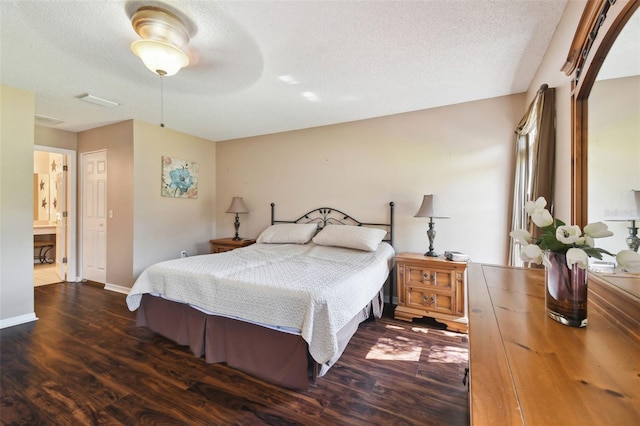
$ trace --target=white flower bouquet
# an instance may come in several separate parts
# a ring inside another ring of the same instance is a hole
[[[523,229],[512,231],[509,235],[522,247],[520,256],[523,261],[551,266],[544,252],[548,251],[566,255],[567,266],[571,269],[574,264],[583,269],[588,268],[588,258],[593,257],[601,260],[603,254],[614,255],[603,249],[595,247],[593,239],[612,236],[613,232],[609,231],[606,224],[599,222],[588,224],[582,231],[578,225],[566,225],[563,221],[553,218],[549,211],[545,208],[547,203],[543,196],[534,201],[528,201],[524,207],[534,224],[542,230],[542,236],[534,239],[530,233]]]

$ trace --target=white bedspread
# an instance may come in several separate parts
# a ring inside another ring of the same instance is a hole
[[[218,314],[239,317],[250,321],[297,329],[308,344],[310,353],[316,362],[322,364],[331,359],[338,349],[336,333],[378,293],[389,274],[395,250],[388,244],[382,242],[375,252],[320,246],[310,243],[304,245],[282,244],[256,244],[229,252],[170,260],[150,266],[139,276],[126,299],[129,310],[138,309],[143,293],[157,294],[172,300],[190,304]]]

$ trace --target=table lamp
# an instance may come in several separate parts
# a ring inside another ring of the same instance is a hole
[[[433,219],[446,219],[449,217],[440,216],[435,213],[434,204],[434,197],[434,194],[424,195],[422,203],[418,211],[413,217],[429,217],[429,228],[427,234],[429,241],[429,251],[425,253],[425,256],[433,257],[437,257],[438,255],[434,250],[434,241],[436,234],[434,227]]]
[[[242,197],[233,197],[232,202],[228,209],[227,209],[226,213],[235,213],[235,220],[234,224],[235,228],[235,235],[233,238],[233,240],[237,241],[241,239],[239,236],[239,226],[240,228],[239,214],[243,214],[249,212],[244,203]]]
[[[629,235],[625,240],[630,250],[637,251],[640,246],[640,239],[638,236],[638,228],[636,225],[636,221],[640,221],[640,190],[630,190],[623,192],[621,199],[616,209],[605,219],[608,221],[626,221],[631,222],[631,226],[628,227]]]

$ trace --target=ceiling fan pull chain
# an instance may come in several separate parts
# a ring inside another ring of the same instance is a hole
[[[163,76],[162,74],[158,74],[160,75],[161,91],[161,120],[160,127],[164,127],[164,93]]]

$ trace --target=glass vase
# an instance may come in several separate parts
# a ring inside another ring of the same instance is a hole
[[[545,266],[545,300],[546,312],[549,317],[565,325],[576,327],[585,327],[587,323],[587,269],[581,269],[575,263],[572,268],[567,267],[566,255],[561,253],[547,252],[546,254],[551,266]]]

